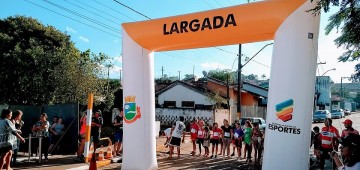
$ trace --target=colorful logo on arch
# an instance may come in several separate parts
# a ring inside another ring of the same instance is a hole
[[[124,121],[127,123],[132,123],[141,118],[141,111],[140,107],[136,105],[136,96],[127,96],[125,97],[124,114]]]
[[[290,100],[287,100],[276,105],[275,107],[276,111],[277,111],[276,116],[284,122],[286,122],[290,120],[292,120],[293,112],[293,106],[294,102],[293,99],[288,99]]]

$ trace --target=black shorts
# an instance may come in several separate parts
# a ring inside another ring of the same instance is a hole
[[[219,143],[219,139],[210,139],[210,143],[214,145],[218,145]]]
[[[197,143],[198,144],[202,144],[202,146],[204,142],[204,138],[197,138],[196,144]]]
[[[171,137],[169,145],[172,146],[180,147],[181,142],[181,138],[173,137]]]
[[[240,139],[235,139],[234,138],[233,143],[235,146],[236,147],[242,148],[242,140]]]
[[[0,154],[3,154],[11,150],[12,150],[12,146],[6,146],[1,148],[0,149]]]
[[[85,139],[85,136],[87,135],[83,134],[79,134],[78,137],[79,140]]]
[[[100,133],[98,132],[94,132],[96,133],[91,133],[91,135],[92,139],[95,144],[99,144],[100,138]]]

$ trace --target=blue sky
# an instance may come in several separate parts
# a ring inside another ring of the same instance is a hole
[[[103,52],[113,58],[112,63],[116,65],[111,69],[111,78],[119,78],[120,71],[122,66],[121,57],[121,23],[146,20],[146,18],[111,0],[13,0],[9,1],[1,0],[0,5],[2,9],[0,12],[0,18],[4,18],[15,15],[23,15],[32,17],[37,19],[44,24],[53,26],[63,32],[67,32],[75,43],[77,48],[83,51],[89,49],[95,53]],[[202,71],[212,70],[217,68],[224,69],[231,69],[236,70],[237,62],[236,60],[238,51],[238,45],[227,46],[167,52],[155,53],[155,77],[160,77],[162,65],[164,68],[164,74],[171,76],[178,76],[178,71],[181,71],[181,78],[185,74],[192,74],[194,67],[195,75],[202,76]],[[136,10],[153,19],[207,10],[247,3],[247,0],[195,0],[191,1],[177,0],[140,0],[117,0],[120,2]],[[326,37],[324,34],[324,29],[330,14],[337,10],[333,7],[330,13],[322,14],[319,43],[318,62],[326,62],[327,64],[318,66],[317,75],[321,75],[329,69],[336,68],[336,71],[331,71],[327,73],[335,82],[340,82],[340,77],[345,76],[350,76],[354,70],[354,65],[358,62],[342,63],[338,63],[337,58],[344,50],[335,46],[333,40],[339,35],[336,30]],[[264,73],[268,79],[270,77],[272,46],[266,48],[247,65],[243,69],[243,74],[255,74],[261,77]],[[272,41],[242,45],[242,50],[244,55],[243,60],[247,57],[251,57],[266,44]],[[235,64],[232,68],[232,66],[235,60]]]

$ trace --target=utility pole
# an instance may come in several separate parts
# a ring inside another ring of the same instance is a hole
[[[179,72],[179,82],[181,80],[180,77],[180,75],[181,71],[177,71]]]
[[[161,78],[163,78],[163,71],[164,73],[163,65],[161,71],[162,71],[162,75]]]
[[[238,83],[237,81],[238,86],[237,103],[237,114],[238,118],[239,118],[243,117],[241,115],[241,71],[242,67],[241,60],[241,56],[242,52],[241,51],[241,46],[242,48],[241,44],[239,44],[239,48],[238,61],[238,71],[237,69],[238,77]]]

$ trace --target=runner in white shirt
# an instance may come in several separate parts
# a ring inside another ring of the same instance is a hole
[[[184,143],[185,131],[185,127],[186,129],[184,122],[183,124],[184,118],[183,116],[180,116],[180,121],[177,121],[174,130],[172,132],[172,136],[169,144],[170,148],[170,154],[169,158],[172,158],[172,154],[173,154],[174,147],[177,147],[178,159],[180,156],[180,152],[181,136],[183,137],[182,142],[183,143]]]

